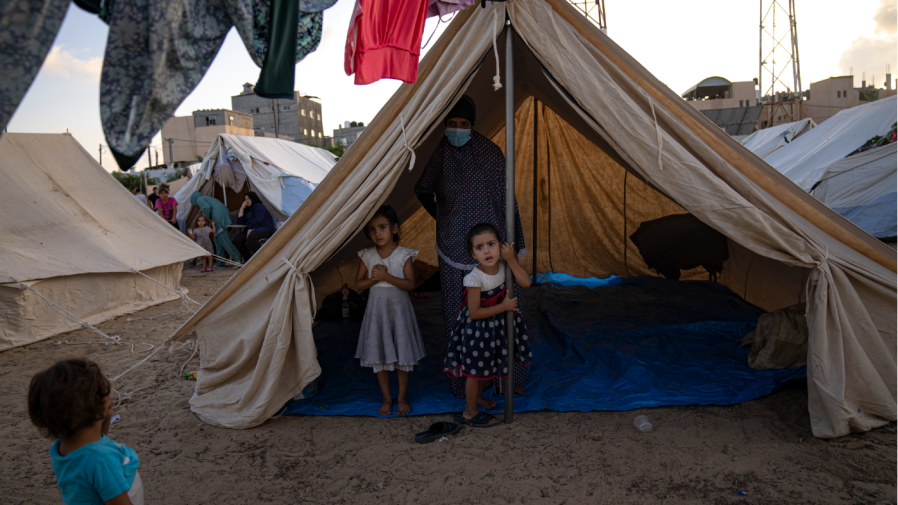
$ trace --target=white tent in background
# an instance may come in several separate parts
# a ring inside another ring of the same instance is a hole
[[[896,212],[898,208],[896,167],[898,167],[898,143],[893,143],[844,158],[826,168],[819,181],[811,190],[811,194],[844,217],[877,238],[886,239],[896,237]]]
[[[765,158],[767,162],[808,192],[821,179],[827,167],[850,154],[872,138],[887,133],[898,120],[896,109],[897,96],[887,98],[841,111],[812,130],[802,135],[786,147],[780,149]]]
[[[756,131],[746,137],[740,141],[743,145],[761,158],[765,159],[774,152],[788,145],[801,135],[818,126],[812,119],[808,118],[803,120],[771,127]]]
[[[279,222],[283,222],[296,211],[336,163],[335,157],[327,150],[280,139],[221,134],[214,140],[199,169],[187,184],[173,196],[179,202],[178,218],[184,227],[189,227],[193,218],[191,214],[190,195],[197,191],[207,196],[213,196],[226,204],[231,211],[236,211],[240,206],[247,191],[255,191],[269,211]]]
[[[61,315],[60,309],[92,324],[177,298],[182,261],[208,253],[151,212],[95,161],[71,135],[6,133],[0,139],[0,208],[4,217],[0,224],[0,351],[45,339],[81,327],[73,318]]]

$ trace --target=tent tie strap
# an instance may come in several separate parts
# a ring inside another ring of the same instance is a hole
[[[492,39],[492,44],[494,51],[495,60],[496,64],[496,73],[493,79],[493,87],[494,91],[497,91],[503,87],[501,83],[500,73],[500,69],[499,56],[496,41],[499,35],[496,28],[497,20],[497,12],[494,8],[493,13],[493,20],[494,36]]]
[[[314,320],[317,314],[317,304],[314,286],[310,274],[302,271],[286,258],[284,258],[283,261],[294,275],[298,278],[307,282],[310,292],[310,304],[312,315],[312,320]]]
[[[405,123],[404,113],[401,113],[399,117],[403,138],[403,147],[410,152],[410,161],[408,170],[412,171],[416,161],[416,155],[414,149],[410,146],[406,132]]]

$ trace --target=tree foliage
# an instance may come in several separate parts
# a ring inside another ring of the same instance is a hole
[[[340,158],[345,154],[346,148],[345,144],[341,143],[337,143],[336,145],[327,145],[322,148],[332,153],[335,157]]]
[[[130,191],[135,187],[141,187],[143,193],[143,178],[141,174],[135,174],[120,172],[112,172],[112,176],[121,183],[124,187]],[[159,184],[159,182],[156,178],[148,177],[146,183],[146,184],[150,186]]]
[[[187,172],[186,167],[181,169],[177,169],[172,173],[168,174],[166,177],[166,183],[170,183],[181,178],[185,176]]]

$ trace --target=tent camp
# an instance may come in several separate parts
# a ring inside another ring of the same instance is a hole
[[[863,105],[843,110],[789,144],[764,158],[770,164],[805,190],[810,190],[822,177],[828,166],[844,158],[860,147],[871,138],[885,134],[898,120],[898,97],[893,96]]]
[[[199,169],[188,183],[173,196],[179,202],[178,219],[184,229],[196,216],[196,211],[191,215],[190,195],[197,191],[206,196],[213,196],[226,204],[231,211],[238,210],[247,191],[255,191],[275,219],[282,222],[295,212],[327,174],[336,162],[334,156],[326,150],[279,139],[221,134],[214,140]]]
[[[178,290],[182,261],[208,253],[148,210],[93,159],[71,135],[6,133],[0,139],[0,173],[4,182],[0,187],[0,200],[4,217],[0,228],[0,350],[28,344],[81,327],[73,316],[92,324],[178,298]],[[59,311],[68,311],[71,316],[65,316]]]
[[[818,126],[811,118],[775,126],[756,131],[741,140],[741,144],[761,158],[765,159],[773,153],[786,146],[803,134]]]
[[[894,143],[859,153],[839,160],[828,166],[810,192],[815,197],[847,219],[875,237],[894,242],[896,235],[896,209],[898,209],[896,167],[898,167],[898,143]]]
[[[492,3],[460,12],[420,63],[417,83],[402,85],[308,200],[228,283],[170,338],[174,340],[197,338],[203,365],[190,408],[207,423],[242,429],[261,424],[321,373],[312,332],[313,314],[324,296],[333,292],[359,268],[356,252],[367,244],[359,230],[381,204],[392,204],[402,219],[402,245],[421,250],[421,258],[433,262],[435,225],[422,209],[412,189],[443,133],[443,118],[463,93],[472,97],[479,108],[474,128],[501,146],[505,146],[505,90],[513,90],[515,187],[529,252],[521,261],[532,272],[562,272],[578,277],[654,275],[628,238],[642,222],[687,211],[728,238],[729,256],[719,280],[756,306],[771,310],[806,301],[810,337],[807,369],[811,422],[815,435],[830,437],[879,426],[895,418],[896,324],[895,253],[807,194],[696,111],[563,0],[517,0],[513,3]],[[505,46],[507,34],[513,47],[511,62],[494,49],[494,42]],[[494,92],[493,81],[498,67],[504,88]],[[707,278],[707,274],[693,270],[684,279]]]

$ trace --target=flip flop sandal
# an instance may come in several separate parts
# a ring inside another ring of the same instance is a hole
[[[503,421],[486,412],[480,411],[470,420],[466,419],[462,413],[458,413],[454,416],[456,420],[465,425],[471,426],[473,428],[489,428],[500,425]],[[496,421],[490,423],[494,418]]]
[[[431,425],[427,431],[419,433],[415,435],[415,443],[428,443],[438,439],[446,435],[450,435],[458,432],[462,427],[457,423],[449,422],[439,422]]]

